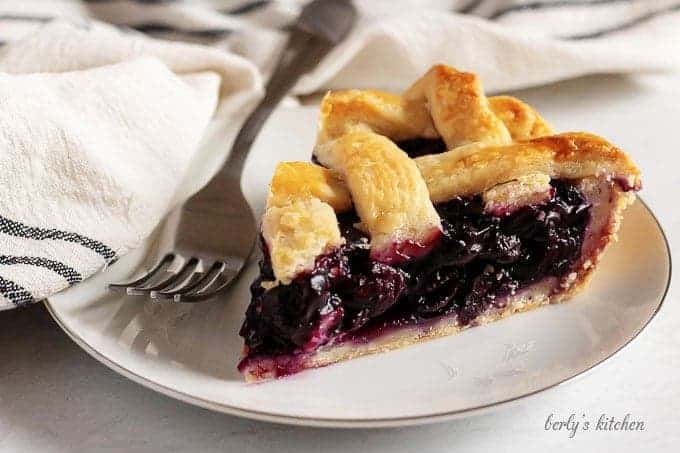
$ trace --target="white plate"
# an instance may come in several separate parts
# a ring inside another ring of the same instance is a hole
[[[160,304],[105,292],[105,283],[126,279],[144,258],[147,248],[126,257],[106,272],[50,299],[46,304],[56,321],[86,352],[123,375],[157,391],[206,408],[257,419],[303,425],[357,427],[390,426],[417,424],[468,415],[499,406],[553,387],[587,371],[617,353],[642,331],[660,308],[670,279],[670,256],[664,234],[651,212],[639,200],[627,211],[618,243],[611,247],[587,291],[569,303],[542,308],[446,338],[384,354],[367,357],[259,385],[245,386],[235,368],[242,343],[237,333],[249,299],[248,286],[258,271],[252,263],[234,290],[218,301],[193,305]],[[315,130],[315,109],[282,109],[275,114],[259,138],[244,172],[244,185],[250,201],[261,211],[268,182],[277,160],[308,160]]]

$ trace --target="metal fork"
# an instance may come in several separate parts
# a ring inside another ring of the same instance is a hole
[[[223,166],[204,188],[190,199],[173,214],[178,217],[174,237],[174,250],[164,255],[146,274],[130,282],[110,284],[109,289],[124,289],[129,295],[146,295],[155,299],[171,299],[177,302],[197,302],[207,300],[228,288],[240,273],[252,252],[257,236],[257,225],[252,211],[241,190],[241,176],[246,157],[259,131],[276,106],[302,75],[314,67],[350,30],[356,18],[356,11],[349,0],[315,0],[304,7],[297,21],[291,28],[287,44],[267,85],[264,99],[245,121],[234,142],[230,154]]]

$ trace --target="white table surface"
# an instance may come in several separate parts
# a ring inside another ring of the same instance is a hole
[[[662,311],[643,334],[616,357],[591,374],[513,406],[472,418],[422,427],[374,430],[346,430],[314,429],[268,424],[210,412],[169,398],[142,387],[106,368],[77,347],[55,324],[41,305],[0,313],[0,452],[136,451],[323,452],[372,451],[398,453],[403,452],[500,451],[680,451],[680,307],[677,302],[676,283],[672,285]],[[673,255],[677,257],[680,240],[680,78],[656,76],[637,78],[611,77],[590,77],[519,93],[520,97],[534,104],[560,130],[588,129],[605,136],[631,153],[645,173],[643,198],[657,214],[669,238]],[[545,431],[546,418],[566,419],[573,412],[578,420],[596,421],[601,414],[622,418],[627,414],[645,424],[645,431],[578,431],[573,439],[567,431]]]

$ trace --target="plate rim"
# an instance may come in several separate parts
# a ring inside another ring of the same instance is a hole
[[[511,405],[573,381],[588,374],[601,365],[616,356],[640,336],[657,316],[665,302],[671,285],[673,271],[671,249],[665,232],[658,218],[640,196],[635,197],[651,216],[659,231],[664,242],[668,264],[668,275],[664,290],[653,312],[641,327],[619,347],[615,351],[581,371],[543,388],[507,399],[473,407],[422,415],[400,417],[347,419],[328,417],[315,417],[284,415],[279,413],[244,409],[194,396],[156,382],[126,368],[110,359],[89,345],[84,339],[67,327],[52,307],[48,298],[43,301],[44,306],[60,328],[83,350],[98,361],[119,374],[149,389],[189,404],[225,414],[256,420],[291,425],[330,428],[372,428],[397,427],[430,424],[478,414],[491,409]]]

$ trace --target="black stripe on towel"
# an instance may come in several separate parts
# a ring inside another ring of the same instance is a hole
[[[44,240],[48,239],[55,240],[60,240],[77,244],[94,251],[103,257],[109,263],[115,261],[116,257],[115,251],[101,242],[76,233],[69,232],[53,229],[48,229],[28,226],[19,222],[0,216],[0,232],[13,236],[18,237],[37,240]]]
[[[24,256],[0,255],[0,265],[11,265],[22,264],[46,268],[56,273],[64,278],[71,285],[82,281],[82,276],[74,269],[61,262],[40,257]]]
[[[21,306],[34,302],[34,298],[26,289],[15,283],[0,276],[0,294],[16,305]]]
[[[568,7],[573,6],[598,5],[616,3],[630,3],[632,0],[557,0],[555,1],[538,1],[527,3],[513,5],[495,12],[489,16],[489,19],[496,20],[508,14],[513,13],[527,11],[534,11],[546,9]]]
[[[232,15],[237,15],[246,14],[262,8],[266,6],[272,2],[269,0],[257,0],[253,1],[250,1],[231,9],[220,11],[225,14]]]
[[[661,16],[667,14],[680,11],[680,4],[676,4],[665,8],[647,13],[628,21],[605,29],[578,35],[574,35],[562,37],[564,39],[580,40],[589,39],[600,38],[607,35],[629,29],[653,19]]]
[[[470,0],[468,3],[461,8],[455,11],[456,12],[460,14],[468,14],[472,13],[472,11],[476,9],[482,4],[484,0]]]
[[[149,34],[158,33],[168,33],[205,38],[222,38],[228,36],[233,30],[224,28],[208,29],[189,29],[177,28],[169,25],[158,23],[141,23],[143,24],[127,25],[126,27],[140,32]]]

